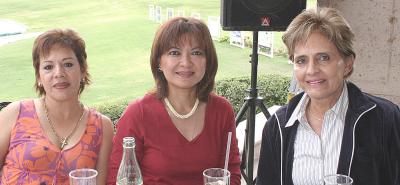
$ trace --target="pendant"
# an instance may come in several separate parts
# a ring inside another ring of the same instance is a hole
[[[67,142],[67,138],[65,138],[61,140],[61,148],[60,146],[61,150],[68,144]]]

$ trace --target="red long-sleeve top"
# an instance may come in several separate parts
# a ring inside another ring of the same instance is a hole
[[[240,161],[236,135],[233,109],[226,99],[213,94],[210,95],[206,106],[205,121],[203,129],[199,135],[191,141],[182,136],[172,122],[162,102],[153,94],[148,94],[130,104],[127,108],[117,124],[117,132],[114,138],[113,150],[109,160],[109,164],[107,184],[114,185],[116,180],[117,173],[122,156],[123,149],[122,144],[123,137],[132,136],[136,139],[136,156],[140,166],[145,185],[150,185],[154,184],[161,185],[165,184],[182,185],[203,185],[203,177],[202,173],[205,169],[214,167],[223,168],[224,164],[228,132],[232,132],[232,140],[230,148],[230,152],[228,169],[231,173],[231,185],[240,185]]]

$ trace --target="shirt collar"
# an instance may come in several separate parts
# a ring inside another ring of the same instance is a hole
[[[348,95],[347,84],[345,80],[344,85],[344,86],[340,97],[336,103],[330,110],[336,114],[338,116],[344,116],[346,113],[348,105]]]
[[[294,124],[296,120],[300,120],[303,111],[301,110],[304,109],[305,105],[307,105],[307,104],[309,100],[309,97],[305,92],[297,105],[294,110],[285,126],[285,127],[289,127],[293,125]]]
[[[304,114],[306,106],[309,100],[309,96],[305,93],[304,93],[301,99],[295,108],[288,121],[284,127],[288,127],[293,126],[297,119],[299,121]],[[345,115],[347,110],[348,104],[348,95],[347,84],[345,80],[343,89],[340,97],[333,107],[327,111],[332,110],[335,114],[340,115]]]

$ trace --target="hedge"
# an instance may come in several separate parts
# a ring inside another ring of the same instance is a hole
[[[128,104],[128,100],[124,100],[126,101],[114,102],[112,103],[108,102],[95,107],[95,109],[111,119],[115,125],[116,120],[117,122],[118,120],[127,106]]]
[[[258,96],[264,97],[264,105],[268,107],[275,105],[282,105],[286,103],[287,99],[287,95],[288,89],[290,82],[290,77],[279,75],[264,75],[262,76],[258,76],[257,84],[258,90]],[[233,106],[235,113],[237,113],[243,104],[245,97],[249,96],[250,81],[251,81],[250,77],[236,77],[234,78],[226,79],[217,81],[216,86],[216,93],[227,98]]]
[[[257,85],[259,90],[258,95],[264,97],[264,104],[268,107],[275,105],[282,105],[286,103],[287,97],[287,91],[290,82],[290,78],[285,76],[279,75],[265,75],[263,76],[259,76]],[[244,98],[249,95],[248,90],[250,87],[250,77],[236,77],[234,78],[224,79],[216,82],[216,93],[227,98],[233,106],[235,113],[237,113],[244,102]],[[105,103],[101,105],[95,107],[98,111],[109,117],[113,122],[116,122],[122,114],[128,104],[128,102],[133,100],[124,100],[124,101],[109,103]]]

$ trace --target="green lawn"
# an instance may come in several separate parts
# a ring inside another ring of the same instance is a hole
[[[92,106],[107,102],[133,99],[141,96],[153,86],[153,81],[149,65],[149,54],[155,31],[159,24],[149,20],[147,9],[149,2],[163,7],[163,16],[167,6],[175,9],[184,9],[187,17],[192,12],[199,12],[203,20],[210,16],[219,16],[220,0],[204,0],[200,1],[186,0],[93,0],[89,1],[75,0],[64,1],[44,0],[39,1],[19,0],[2,0],[0,4],[0,19],[11,19],[29,26],[28,32],[41,32],[53,28],[72,28],[79,32],[86,42],[88,55],[89,71],[92,76],[93,84],[82,94],[82,100],[87,104]],[[32,66],[31,51],[34,38],[5,45],[0,47],[0,101],[13,101],[23,98],[37,97],[33,88],[34,76],[34,71]],[[239,76],[249,76],[250,72],[249,56],[251,48],[242,49],[231,46],[227,43],[215,42],[219,59],[219,70],[217,74],[217,79]],[[258,74],[269,74],[276,73],[291,76],[291,65],[287,63],[286,57],[277,56],[272,59],[260,55]],[[283,48],[280,38],[281,33],[275,33],[275,48]]]

